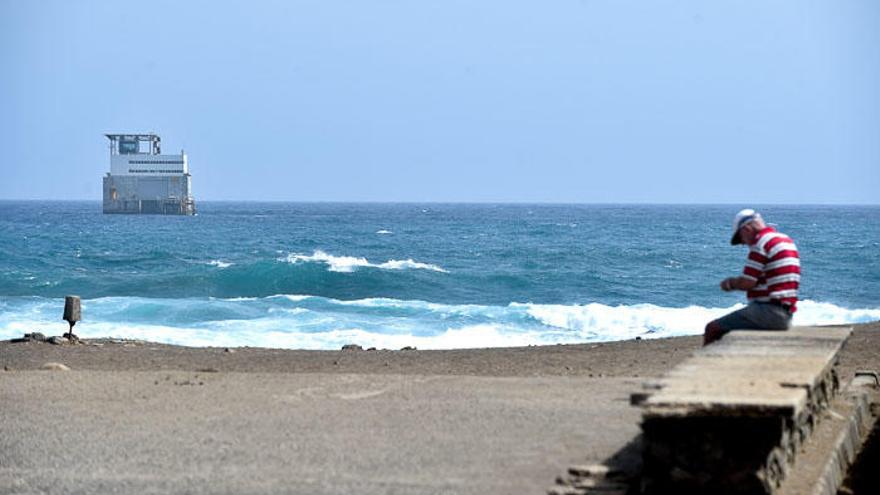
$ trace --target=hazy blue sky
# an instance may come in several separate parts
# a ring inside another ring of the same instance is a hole
[[[109,167],[104,131],[159,132],[166,152],[187,149],[197,200],[222,199],[418,201],[687,202],[880,203],[880,0],[780,1],[547,1],[479,0],[210,2],[174,1],[0,1],[0,198],[100,199],[101,176]]]

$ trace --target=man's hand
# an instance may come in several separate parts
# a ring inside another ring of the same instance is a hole
[[[721,281],[720,286],[721,290],[727,292],[735,290],[741,290],[746,291],[751,289],[757,285],[757,281],[747,277],[740,276],[738,277],[730,277]]]

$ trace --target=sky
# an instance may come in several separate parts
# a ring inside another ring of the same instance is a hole
[[[157,132],[167,153],[187,150],[195,195],[197,200],[653,203],[880,203],[880,2],[875,0],[779,1],[464,0],[170,1],[0,1],[0,199],[101,199],[101,176],[110,169],[106,132]]]

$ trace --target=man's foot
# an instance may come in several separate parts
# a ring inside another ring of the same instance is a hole
[[[705,346],[710,344],[713,342],[721,339],[725,333],[723,329],[718,325],[716,321],[711,321],[705,328],[703,345]]]

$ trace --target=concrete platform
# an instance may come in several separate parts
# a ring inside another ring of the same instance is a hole
[[[809,436],[841,384],[834,369],[839,351],[851,333],[851,328],[801,327],[782,332],[758,331],[733,331],[718,342],[700,350],[663,377],[658,384],[659,390],[644,401],[642,428],[645,444],[643,476],[646,493],[772,493],[784,479],[802,444]]]
[[[661,389],[644,402],[645,415],[740,414],[753,414],[800,413],[806,405],[809,392],[822,384],[824,376],[832,370],[836,356],[851,332],[849,328],[798,327],[785,332],[749,331],[736,331],[727,335],[719,342],[698,351],[694,356],[675,368],[660,381]]]

